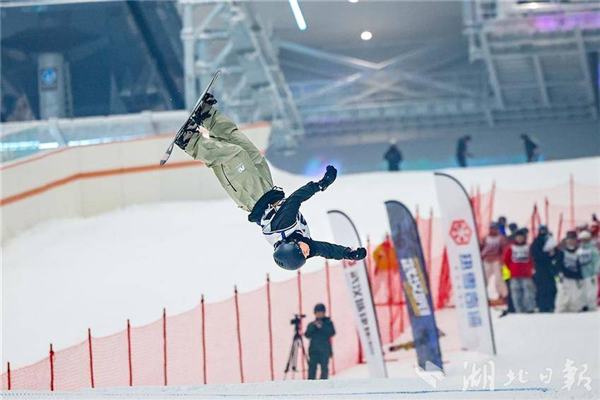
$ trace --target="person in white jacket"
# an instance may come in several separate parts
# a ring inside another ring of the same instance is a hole
[[[583,230],[578,235],[580,245],[577,251],[577,261],[580,266],[583,286],[582,295],[583,310],[594,311],[598,308],[598,276],[600,272],[600,258],[598,250],[592,240],[591,233],[587,230]]]

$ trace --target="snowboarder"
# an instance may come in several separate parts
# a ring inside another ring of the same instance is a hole
[[[332,355],[332,348],[330,338],[335,335],[335,329],[333,323],[329,317],[325,317],[326,309],[325,304],[319,303],[314,306],[315,321],[310,323],[307,328],[305,335],[310,340],[309,355],[309,366],[308,379],[312,380],[316,379],[316,371],[318,366],[320,366],[320,379],[328,379],[328,368],[329,360]]]
[[[250,140],[240,131],[234,123],[213,107],[217,102],[213,95],[207,92],[201,110],[192,117],[193,121],[185,130],[184,134],[177,138],[175,144],[192,157],[205,163],[215,174],[222,186],[239,207],[250,213],[248,220],[261,226],[264,237],[274,248],[274,259],[278,266],[290,270],[296,270],[304,265],[307,258],[318,256],[330,259],[341,259],[360,260],[366,258],[366,250],[362,248],[354,249],[334,244],[312,240],[308,226],[303,216],[299,211],[301,204],[318,192],[326,190],[336,179],[337,171],[333,166],[328,166],[324,177],[319,182],[310,182],[286,198],[282,189],[274,186],[270,170],[266,160]],[[209,137],[204,137],[199,128],[202,124],[209,132]]]

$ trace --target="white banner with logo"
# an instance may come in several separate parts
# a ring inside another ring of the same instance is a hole
[[[440,173],[435,173],[435,181],[443,225],[443,231],[451,273],[452,285],[457,312],[460,338],[463,349],[490,354],[496,354],[494,339],[481,256],[476,225],[473,210],[468,195],[460,183],[454,178],[448,175]]]
[[[383,356],[382,345],[372,294],[368,278],[365,260],[351,262],[345,261],[344,273],[359,335],[363,351],[370,373],[370,378],[387,378],[387,371]],[[337,244],[356,248],[361,246],[360,238],[354,225],[347,215],[339,211],[329,211],[328,214],[333,233]]]

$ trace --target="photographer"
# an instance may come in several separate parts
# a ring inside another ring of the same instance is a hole
[[[332,355],[332,350],[330,338],[335,335],[335,328],[330,318],[325,316],[326,309],[324,305],[320,303],[315,305],[314,310],[316,320],[308,325],[305,335],[310,340],[309,355],[309,370],[308,379],[312,380],[316,379],[316,374],[317,366],[320,365],[321,374],[319,379],[328,379],[328,367],[329,359]]]

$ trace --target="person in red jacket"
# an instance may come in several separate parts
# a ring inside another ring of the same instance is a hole
[[[511,273],[510,286],[510,292],[516,313],[530,313],[534,311],[535,303],[535,290],[532,278],[534,271],[534,266],[529,247],[526,242],[526,232],[522,229],[516,232],[514,241],[506,249],[503,256],[504,261]]]

